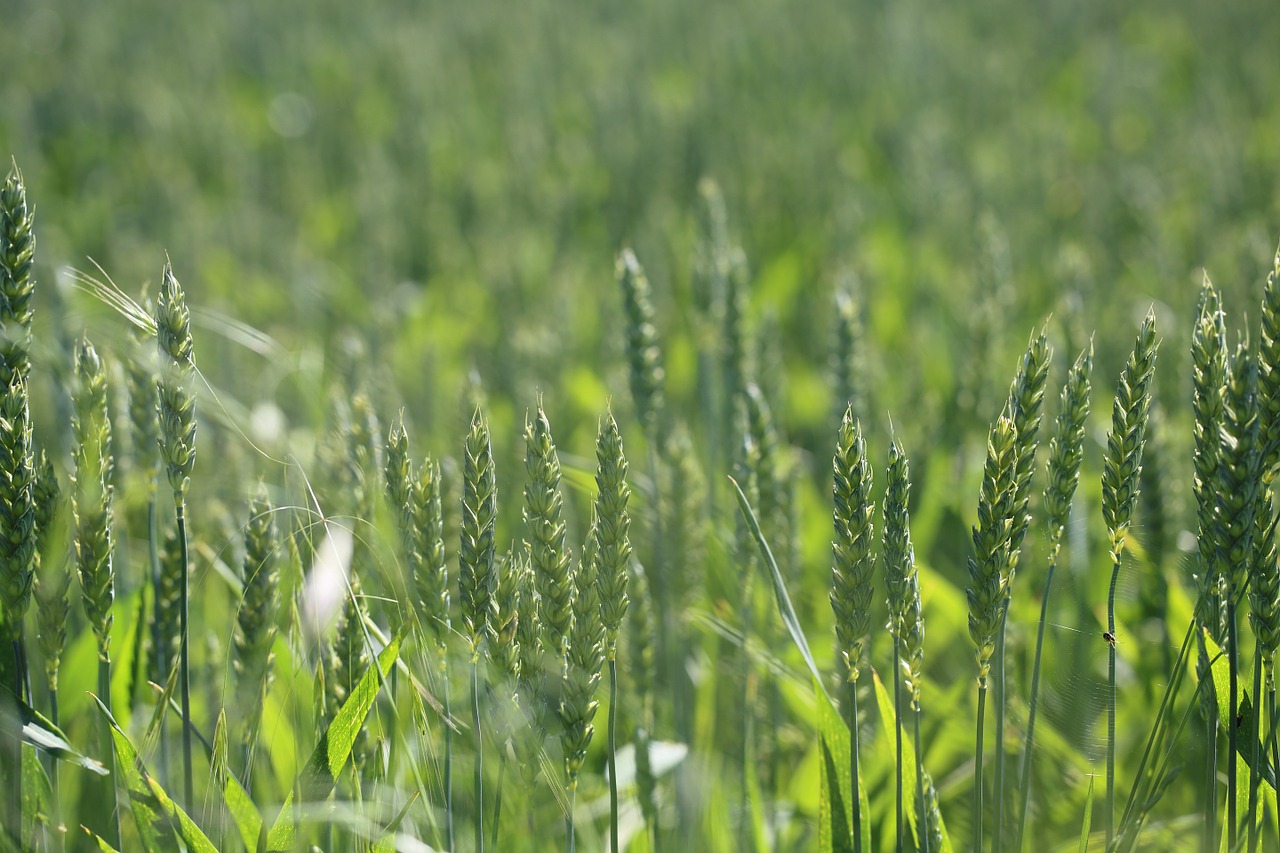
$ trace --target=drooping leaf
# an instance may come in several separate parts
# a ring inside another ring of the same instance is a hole
[[[17,722],[21,727],[18,735],[22,741],[48,754],[61,761],[82,767],[98,775],[106,776],[108,772],[101,762],[87,757],[73,748],[62,730],[33,708],[10,693],[7,698],[10,704],[17,706]],[[13,736],[13,721],[10,715],[0,713],[0,735]]]
[[[217,853],[217,849],[180,806],[174,803],[161,786],[147,771],[131,742],[102,702],[95,695],[100,710],[110,726],[117,767],[129,797],[142,849],[148,853],[162,853],[176,849],[172,833],[176,832],[190,853]]]

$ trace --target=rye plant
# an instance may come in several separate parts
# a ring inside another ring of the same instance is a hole
[[[872,473],[861,430],[850,403],[846,410],[839,430],[834,458],[832,572],[831,604],[834,612],[838,654],[844,665],[844,707],[850,735],[850,776],[853,788],[852,835],[855,853],[861,853],[863,816],[857,793],[860,781],[857,686],[870,627],[874,575]]]
[[[154,317],[160,358],[160,375],[157,381],[161,456],[173,494],[180,565],[179,636],[179,684],[182,719],[183,803],[190,809],[194,804],[191,715],[190,710],[189,587],[190,563],[188,553],[186,499],[196,454],[195,440],[196,428],[195,402],[192,386],[195,369],[190,317],[183,289],[174,275],[170,263],[165,263]]]
[[[1102,510],[1108,533],[1112,569],[1108,597],[1108,636],[1115,638],[1115,596],[1121,563],[1138,493],[1142,453],[1145,443],[1152,384],[1158,343],[1156,337],[1153,311],[1149,311],[1139,330],[1134,347],[1118,382],[1104,462],[1102,485]],[[1108,682],[1107,789],[1104,818],[1107,845],[1114,838],[1115,776],[1116,663],[1115,642],[1108,642]]]

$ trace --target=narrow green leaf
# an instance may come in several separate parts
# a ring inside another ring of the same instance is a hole
[[[1093,804],[1094,778],[1091,774],[1089,778],[1089,784],[1086,795],[1086,800],[1083,817],[1080,838],[1079,853],[1087,853],[1091,828]]]
[[[1253,745],[1258,739],[1250,698],[1242,683],[1238,684],[1239,693],[1236,718],[1232,719],[1230,698],[1229,662],[1226,655],[1205,631],[1206,648],[1211,662],[1211,671],[1217,702],[1220,724],[1226,732],[1235,726],[1237,751],[1247,772],[1251,768],[1254,754]],[[1260,763],[1259,773],[1263,783],[1274,789],[1276,785],[1275,769],[1271,766],[1266,749],[1260,746],[1258,752]]]
[[[274,823],[268,833],[266,847],[267,853],[280,853],[293,850],[295,846],[294,793],[291,789],[285,800]]]
[[[98,775],[106,776],[108,772],[101,762],[84,756],[71,746],[65,733],[35,709],[9,693],[9,700],[18,706],[18,719],[21,729],[18,735],[23,742],[52,756],[58,760],[82,767]],[[13,736],[13,721],[10,715],[0,714],[0,734]]]
[[[162,838],[162,830],[174,828],[190,853],[218,853],[217,849],[185,812],[168,795],[155,779],[148,774],[134,747],[105,706],[94,696],[100,710],[110,726],[118,770],[122,775],[130,800],[142,848],[146,853],[172,851],[175,847],[172,838]]]
[[[22,748],[22,823],[24,840],[31,841],[34,837],[38,823],[48,826],[47,817],[50,813],[51,791],[50,781],[34,749]]]
[[[254,851],[258,849],[263,825],[263,820],[248,793],[232,773],[227,773],[223,790],[223,799],[247,850]]]
[[[375,702],[378,692],[397,660],[403,635],[398,631],[378,655],[377,664],[366,671],[322,736],[302,776],[303,788],[307,800],[321,800],[328,796],[347,761],[357,736]],[[293,795],[291,791],[269,832],[266,845],[269,852],[291,850],[294,844]]]
[[[87,829],[82,827],[84,831],[93,841],[96,845],[97,849],[103,853],[119,853],[109,842]]]
[[[844,722],[829,704],[819,701],[818,706],[818,723],[822,764],[819,809],[819,848],[826,853],[845,853],[852,850],[852,783],[850,777],[850,756],[851,746],[848,729]],[[869,849],[870,818],[864,820],[864,849]]]
[[[917,814],[915,788],[915,751],[911,739],[904,730],[903,751],[904,785],[906,789],[905,803],[911,805],[905,808],[910,827],[918,842]],[[896,735],[894,729],[895,717],[892,699],[876,671],[872,668],[872,675],[880,717],[884,726],[890,751],[896,749],[895,741]],[[953,848],[944,820],[941,825],[942,844],[937,853],[952,853]]]
[[[784,579],[747,498],[736,481],[731,476],[729,479],[734,488],[739,506],[764,559],[774,589],[780,615],[793,641],[801,653],[813,677],[817,693],[824,698],[827,704],[834,707],[832,701],[823,684],[822,675],[817,666],[800,623],[785,587]]]

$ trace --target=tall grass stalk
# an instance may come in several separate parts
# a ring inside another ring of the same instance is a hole
[[[872,552],[874,503],[871,497],[872,473],[859,423],[855,419],[852,400],[846,408],[839,431],[833,463],[833,549],[831,603],[834,611],[838,653],[845,664],[845,710],[850,736],[850,777],[852,781],[852,833],[854,853],[862,853],[862,816],[859,796],[859,745],[857,699],[857,684],[870,625],[874,556]]]
[[[1010,539],[1010,559],[1002,582],[1004,597],[1001,609],[995,657],[996,739],[995,749],[996,757],[994,803],[995,834],[992,847],[998,853],[1003,850],[1004,832],[1004,779],[1006,766],[1005,737],[1006,692],[1005,687],[1005,644],[1007,615],[1010,604],[1019,551],[1030,521],[1028,510],[1044,393],[1052,354],[1044,329],[1033,336],[1021,360],[1006,403],[1006,410],[1015,427],[1017,447],[1014,490],[1014,511]]]
[[[989,678],[1004,597],[1003,580],[1011,559],[1011,534],[1015,504],[1015,483],[1017,460],[1016,429],[1012,420],[1003,414],[993,426],[989,436],[978,508],[978,521],[972,531],[975,553],[969,560],[970,585],[967,590],[969,633],[975,645],[978,674],[978,701],[976,722],[973,817],[973,851],[983,850],[983,780],[985,712]]]
[[[896,749],[896,831],[897,849],[903,849],[904,840],[903,763],[903,710],[902,691],[904,675],[910,677],[919,670],[914,661],[917,651],[922,657],[921,636],[918,632],[919,620],[911,618],[913,591],[916,580],[907,506],[910,492],[909,462],[897,439],[893,437],[890,444],[883,513],[884,527],[883,551],[888,595],[889,630],[893,639],[894,704]],[[918,589],[915,589],[915,603],[918,615]],[[918,682],[913,682],[913,690],[918,688]]]
[[[27,396],[30,360],[35,235],[33,229],[34,212],[28,204],[25,183],[15,161],[0,188],[0,394],[4,394],[3,472],[11,477],[0,500],[0,510],[4,547],[3,564],[0,568],[0,584],[3,588],[4,634],[13,647],[13,693],[30,701],[25,642],[22,626],[31,595],[35,541],[31,490],[34,474]],[[8,792],[15,837],[21,837],[22,797],[22,746],[16,742],[8,750],[9,778],[13,780]]]
[[[487,633],[493,587],[495,552],[495,525],[497,508],[495,467],[488,424],[477,408],[464,444],[462,518],[459,557],[459,587],[463,634],[470,646],[470,664],[471,708],[475,749],[473,771],[475,845],[478,852],[484,850],[483,765],[483,741],[480,712],[480,656]]]
[[[76,349],[76,378],[74,398],[76,443],[73,512],[75,523],[75,550],[85,612],[97,641],[98,689],[101,700],[110,711],[110,645],[115,589],[112,523],[112,488],[108,481],[112,458],[110,425],[107,414],[107,377],[104,365],[90,342],[84,338]],[[120,839],[114,780],[107,780],[109,796],[103,799],[106,839],[119,847]],[[115,770],[110,731],[103,725],[102,748],[108,769]]]
[[[1257,390],[1257,362],[1246,340],[1242,339],[1229,363],[1219,461],[1218,507],[1215,528],[1219,564],[1226,578],[1230,720],[1236,719],[1240,654],[1237,610],[1249,579],[1249,568],[1254,558],[1254,529],[1261,488],[1259,465]],[[1228,849],[1235,849],[1238,832],[1238,797],[1235,783],[1237,764],[1237,726],[1228,724],[1228,776],[1227,827]]]
[[[1218,586],[1221,575],[1218,569],[1214,530],[1217,502],[1220,432],[1224,417],[1227,347],[1224,317],[1217,292],[1205,275],[1199,298],[1199,310],[1193,331],[1191,348],[1193,379],[1193,491],[1196,501],[1198,529],[1197,543],[1200,593],[1196,621],[1214,637],[1219,637]],[[1206,795],[1202,839],[1202,853],[1214,853],[1217,849],[1217,752],[1219,719],[1207,651],[1202,632],[1197,630],[1197,678],[1209,686],[1201,693],[1201,713],[1206,727],[1204,777]]]
[[[194,807],[190,703],[189,618],[189,583],[190,565],[186,524],[185,500],[195,459],[195,401],[190,387],[195,368],[190,316],[183,290],[173,274],[171,265],[165,262],[155,317],[161,365],[158,387],[161,455],[173,494],[181,567],[181,580],[179,610],[179,678],[182,714],[183,802],[187,809]]]
[[[629,535],[630,521],[627,506],[631,492],[626,480],[628,469],[620,432],[612,413],[608,413],[599,428],[596,445],[597,458],[594,547],[598,567],[595,573],[604,638],[604,654],[609,674],[609,703],[607,753],[610,801],[610,851],[621,852],[618,830],[618,792],[616,751],[618,687],[617,662],[618,639],[629,603],[627,565],[631,555]]]
[[[1115,596],[1121,561],[1137,497],[1142,455],[1145,440],[1157,348],[1153,311],[1149,311],[1140,327],[1134,348],[1119,379],[1104,462],[1102,509],[1108,532],[1112,569],[1108,597],[1108,633],[1115,637]],[[1108,644],[1108,685],[1107,790],[1104,814],[1106,841],[1109,846],[1114,838],[1115,776],[1116,665],[1116,650],[1113,642]]]
[[[1089,405],[1093,347],[1092,343],[1081,353],[1069,371],[1061,393],[1055,433],[1049,444],[1048,484],[1044,493],[1049,536],[1049,556],[1037,633],[1028,703],[1029,709],[1020,783],[1022,798],[1013,851],[1021,853],[1025,827],[1028,818],[1031,788],[1031,767],[1038,707],[1038,696],[1044,639],[1055,572],[1079,477]]]

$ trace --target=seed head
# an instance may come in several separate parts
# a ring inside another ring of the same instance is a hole
[[[967,590],[969,609],[969,633],[975,643],[980,683],[984,685],[989,672],[1005,596],[1003,582],[1012,559],[1011,542],[1013,523],[1017,456],[1016,429],[1011,419],[1002,415],[993,426],[989,438],[978,510],[978,523],[973,527],[974,556],[969,559],[970,584]]]
[[[29,377],[32,311],[31,302],[35,283],[31,274],[35,247],[33,227],[34,212],[29,208],[24,181],[15,163],[0,189],[0,388],[9,386],[17,377],[25,383]]]
[[[856,683],[861,665],[865,639],[870,629],[874,556],[872,552],[874,502],[871,497],[872,473],[859,423],[855,419],[851,403],[846,410],[839,434],[833,463],[834,471],[833,553],[831,603],[834,611],[838,650],[844,659],[848,680]]]
[[[524,518],[526,541],[540,601],[539,621],[542,629],[542,647],[561,661],[567,655],[572,613],[573,584],[570,555],[566,544],[560,488],[561,469],[549,422],[540,405],[532,421],[526,421],[526,474]]]
[[[1118,560],[1123,549],[1138,494],[1142,452],[1145,444],[1153,376],[1158,345],[1155,332],[1153,311],[1149,311],[1141,326],[1132,352],[1118,382],[1103,470],[1103,515],[1109,534],[1113,559]]]
[[[662,353],[654,320],[654,312],[649,281],[631,249],[624,249],[616,263],[616,274],[623,294],[626,319],[627,354],[630,367],[630,384],[636,411],[649,439],[654,442],[663,413],[665,376],[662,361]]]
[[[487,623],[493,586],[493,570],[495,555],[496,481],[489,427],[478,409],[474,414],[464,448],[462,518],[459,557],[459,587],[463,632],[470,645],[473,662],[478,660],[482,643],[487,632]]]
[[[1045,491],[1045,503],[1048,520],[1051,552],[1056,557],[1068,520],[1078,482],[1083,453],[1085,426],[1089,410],[1093,346],[1092,342],[1082,351],[1069,371],[1060,395],[1060,404],[1054,437],[1049,441],[1048,484]]]
[[[598,595],[605,636],[605,653],[608,660],[615,660],[619,633],[628,605],[627,566],[631,553],[629,534],[630,521],[627,509],[630,489],[626,481],[628,464],[624,454],[621,435],[612,414],[608,413],[599,428],[596,446],[597,462],[597,496],[595,504],[595,552],[597,563]]]
[[[190,387],[194,371],[193,348],[189,313],[182,288],[173,274],[170,264],[165,264],[156,311],[157,338],[161,359],[161,373],[157,383],[159,406],[161,456],[166,465],[169,480],[177,504],[184,500],[196,455],[195,440],[196,429],[195,402]]]
[[[3,605],[4,637],[15,642],[22,637],[24,618],[29,604],[33,580],[36,548],[36,508],[33,490],[36,476],[31,443],[31,432],[26,387],[21,375],[15,373],[13,380],[0,394],[0,601]]]

